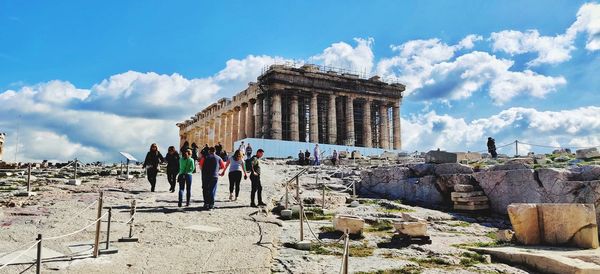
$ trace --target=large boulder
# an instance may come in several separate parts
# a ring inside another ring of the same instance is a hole
[[[530,169],[520,169],[518,170],[512,170],[490,171],[474,173],[472,176],[478,183],[488,197],[490,202],[490,206],[493,211],[497,213],[506,214],[508,205],[514,203],[542,203],[542,188],[536,180],[534,176],[534,171]]]
[[[576,158],[579,159],[587,159],[600,157],[600,151],[595,147],[593,148],[582,149],[576,150]]]
[[[421,177],[434,174],[434,169],[435,165],[430,163],[420,163],[416,164],[410,164],[406,166],[413,172],[416,177]]]
[[[555,246],[574,246],[582,248],[598,248],[598,232],[595,208],[593,204],[511,204],[508,208],[509,216],[515,232],[515,236],[518,242],[527,245],[534,245],[545,244]]]
[[[457,155],[458,154],[449,152],[436,150],[432,150],[432,151],[427,152],[425,159],[426,163],[434,163],[438,164],[447,163],[457,163],[458,161]]]
[[[333,219],[333,226],[337,231],[344,232],[348,231],[348,233],[353,234],[361,234],[364,226],[365,220],[357,216],[347,215],[336,215]]]
[[[482,159],[482,155],[481,153],[473,152],[457,152],[455,153],[457,156],[457,160],[458,162],[467,161],[469,162],[478,161]]]
[[[531,166],[526,164],[520,163],[504,163],[506,164],[496,165],[495,165],[489,168],[488,170],[490,171],[509,170],[528,169],[531,169]]]
[[[443,175],[439,175],[437,178],[437,184],[441,192],[445,193],[449,193],[455,190],[455,185],[473,185],[473,181],[471,174],[447,174]]]
[[[435,175],[458,174],[469,174],[473,173],[473,170],[471,166],[455,163],[444,163],[446,164],[441,164],[435,165],[434,170]]]
[[[539,245],[541,242],[541,238],[538,218],[538,212],[536,204],[512,204],[507,207],[508,214],[515,233],[515,237],[518,242],[527,245]]]

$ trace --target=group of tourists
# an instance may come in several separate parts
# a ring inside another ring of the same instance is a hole
[[[199,170],[201,174],[204,208],[206,210],[214,209],[216,191],[219,177],[224,175],[229,167],[229,201],[237,201],[240,190],[240,184],[242,179],[251,181],[251,202],[250,206],[254,207],[266,205],[262,199],[262,186],[260,177],[261,171],[259,159],[263,157],[265,151],[258,149],[252,157],[253,148],[249,145],[242,142],[239,148],[229,157],[220,142],[210,148],[207,143],[200,151],[195,143],[190,144],[186,141],[178,152],[173,145],[169,147],[167,154],[163,157],[155,143],[151,145],[142,166],[146,169],[151,192],[155,191],[157,174],[161,163],[167,163],[167,178],[170,186],[169,190],[172,194],[179,183],[178,206],[182,208],[184,192],[185,194],[185,206],[189,206],[191,197],[192,174]],[[257,203],[254,202],[257,197]]]
[[[301,149],[298,154],[298,164],[301,165],[311,165],[311,164],[316,166],[321,165],[321,157],[323,153],[322,153],[320,149],[319,144],[315,144],[315,146],[313,150],[314,154],[313,155],[314,161],[313,159],[312,164],[310,158],[311,154],[307,148],[304,152]],[[339,156],[338,152],[334,149],[332,153],[331,158],[332,163],[335,167],[339,162]]]

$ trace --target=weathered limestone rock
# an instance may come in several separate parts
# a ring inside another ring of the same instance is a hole
[[[458,162],[469,161],[469,162],[478,161],[482,159],[482,157],[481,153],[471,152],[457,152],[455,153],[457,156],[457,160]]]
[[[393,225],[397,232],[401,234],[413,237],[426,236],[427,236],[427,223],[425,222],[406,222],[402,221],[400,222],[395,222]]]
[[[538,204],[538,215],[543,237],[543,242],[550,245],[560,245],[571,244],[583,248],[598,248],[598,230],[595,212],[595,208],[593,204]]]
[[[421,163],[417,164],[413,164],[408,166],[411,171],[418,177],[421,177],[434,174],[434,166],[436,165],[429,163]]]
[[[283,219],[291,219],[293,213],[291,209],[284,209],[282,210],[281,210],[280,214]]]
[[[507,163],[505,164],[499,165],[495,165],[489,168],[488,171],[511,170],[526,169],[531,169],[532,166],[530,165],[525,164],[521,163]]]
[[[512,204],[508,206],[508,212],[511,223],[515,232],[515,237],[518,242],[527,245],[537,245],[541,243],[541,238],[538,217],[538,212],[536,204]]]
[[[333,220],[333,224],[334,228],[338,231],[345,232],[347,229],[350,234],[358,234],[362,233],[365,221],[361,218],[356,216],[348,215],[336,215]]]
[[[402,199],[410,202],[421,203],[426,203],[434,205],[439,205],[444,203],[444,198],[437,188],[435,176],[427,176],[419,178],[410,178],[411,170],[405,167],[385,167],[361,172],[361,181],[357,183],[357,192],[364,196],[370,196],[385,197],[391,199]]]
[[[351,155],[351,159],[358,159],[362,158],[362,156],[360,152],[361,151],[355,150],[353,151],[352,151]]]
[[[556,246],[570,245],[582,248],[598,248],[598,232],[595,209],[594,205],[590,204],[513,204],[508,207],[509,216],[514,229],[517,241],[526,245],[533,245],[546,244]]]
[[[435,165],[434,169],[434,173],[439,176],[439,175],[456,174],[472,174],[473,170],[470,166],[456,163],[444,163],[446,164],[441,164]]]
[[[454,186],[454,190],[457,192],[469,192],[474,191],[474,186],[472,185],[461,184],[457,184],[455,185]]]
[[[457,185],[472,185],[472,176],[469,174],[446,174],[442,175],[437,176],[437,186],[438,184],[440,190],[444,193],[448,193],[452,191],[455,187]]]
[[[515,234],[514,231],[507,229],[503,229],[505,230],[499,230],[495,233],[496,237],[496,240],[500,242],[512,242],[513,239]]]
[[[520,170],[511,170],[493,171],[479,172],[472,175],[477,181],[487,197],[489,198],[491,209],[495,212],[505,214],[508,206],[513,203],[539,203],[543,202],[542,195],[543,189],[535,179],[533,170],[529,169],[524,169]]]
[[[534,163],[534,159],[532,158],[514,158],[509,160],[504,164],[516,164],[533,165]]]
[[[580,175],[580,179],[584,181],[589,181],[600,180],[600,166],[596,165],[588,165],[590,166],[585,166],[579,167],[575,170],[578,171]]]
[[[444,163],[456,163],[458,162],[457,155],[458,154],[444,151],[439,151],[433,150],[426,153],[426,162],[429,163],[435,163],[439,164]]]
[[[576,158],[579,159],[587,159],[600,157],[600,151],[598,151],[598,149],[594,147],[594,148],[581,149],[577,150],[576,151]]]

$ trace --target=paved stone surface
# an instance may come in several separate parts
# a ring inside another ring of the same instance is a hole
[[[126,181],[107,180],[74,186],[60,184],[50,186],[37,197],[30,197],[37,205],[18,209],[0,208],[0,216],[5,215],[0,224],[0,253],[10,251],[34,240],[38,233],[42,233],[44,237],[65,234],[76,230],[92,222],[96,215],[96,205],[84,208],[97,199],[99,190],[104,190],[105,196],[104,207],[113,207],[113,220],[111,232],[111,248],[118,249],[118,253],[92,258],[45,263],[43,271],[54,270],[70,273],[264,273],[270,272],[272,258],[276,252],[275,246],[281,229],[275,222],[256,222],[250,216],[258,210],[250,206],[250,180],[242,180],[239,201],[229,202],[228,177],[220,177],[217,192],[216,210],[202,211],[202,193],[200,176],[194,173],[192,187],[192,203],[190,207],[179,209],[177,205],[177,193],[168,193],[168,184],[164,175],[158,177],[157,192],[149,192],[149,185],[146,179],[137,179]],[[67,255],[85,248],[74,247],[72,243],[92,243],[95,225],[81,233],[58,240],[44,242],[45,247]],[[281,195],[274,185],[284,178],[281,171],[286,167],[270,163],[263,166],[263,195],[268,203],[275,194]],[[124,243],[115,241],[127,235],[130,204],[134,198],[137,202],[137,212],[135,220],[134,236],[139,238],[139,243]],[[23,270],[30,265],[7,266],[8,273],[15,273]],[[104,232],[100,239],[106,240]],[[104,231],[106,223],[101,223]]]

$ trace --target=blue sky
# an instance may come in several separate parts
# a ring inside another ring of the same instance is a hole
[[[591,146],[600,144],[600,78],[595,75],[600,69],[600,6],[597,2],[574,1],[301,1],[133,1],[1,1],[0,6],[0,113],[0,130],[8,134],[5,159],[13,161],[17,126],[20,130],[20,152],[17,159],[66,159],[75,156],[89,160],[116,160],[115,151],[127,150],[142,155],[150,142],[158,142],[162,147],[177,143],[176,122],[190,116],[217,98],[234,95],[259,74],[262,67],[278,60],[295,60],[344,67],[396,78],[407,84],[407,94],[402,107],[404,149],[425,151],[437,147],[450,150],[479,150],[484,148],[484,139],[489,135],[495,136],[499,143],[516,139],[556,146]]]

